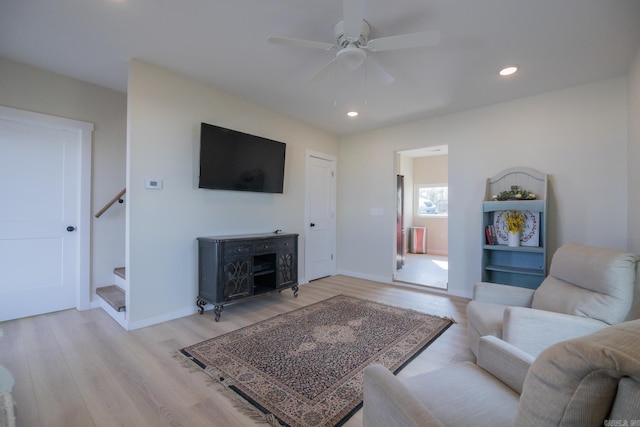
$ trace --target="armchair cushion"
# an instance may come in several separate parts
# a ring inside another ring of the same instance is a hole
[[[610,325],[595,319],[574,316],[567,314],[520,307],[507,307],[504,311],[504,328],[502,332],[502,339],[535,357],[548,347],[558,342],[589,334]]]
[[[472,323],[479,331],[482,331],[482,336],[487,335],[492,335],[500,338],[502,334],[502,326],[505,307],[504,305],[478,301],[468,307],[467,313],[468,319],[474,319],[468,323]]]
[[[531,307],[534,291],[533,289],[523,288],[488,282],[479,282],[474,285],[473,292],[473,300],[476,301],[487,302],[504,305],[512,306]]]
[[[559,343],[542,352],[528,371],[520,401],[516,423],[520,426],[563,425],[601,425],[610,413],[617,393],[618,384],[622,378],[628,377],[636,381],[640,381],[640,342],[638,335],[640,320],[615,325],[586,336]]]
[[[519,394],[505,385],[486,371],[469,362],[463,362],[445,368],[406,378],[397,377],[381,365],[371,365],[364,370],[364,425],[368,427],[415,426],[421,427],[446,425],[450,426],[477,425],[512,425],[517,411]],[[407,395],[413,396],[409,399],[402,399]]]
[[[638,255],[616,251],[604,248],[597,248],[571,243],[562,246],[554,254],[550,268],[550,274],[535,292],[533,297],[532,308],[598,319],[610,325],[624,321],[633,303],[636,266],[639,259]]]
[[[364,425],[368,427],[378,426],[385,427],[426,427],[446,425],[450,426],[483,425],[513,425],[517,409],[519,393],[533,358],[516,348],[494,337],[484,337],[481,341],[478,366],[468,362],[455,364],[438,370],[431,371],[412,377],[396,377],[387,369],[381,365],[369,365],[364,372]]]
[[[376,364],[366,367],[363,386],[364,396],[363,425],[368,426],[409,427],[418,427],[422,426],[439,427],[443,425],[415,395],[397,378],[384,366]],[[385,408],[378,411],[377,408]]]
[[[490,373],[510,387],[518,393],[522,393],[522,388],[530,365],[534,362],[535,358],[529,354],[510,344],[493,336],[484,336],[480,340],[477,363],[478,366]]]
[[[612,420],[627,420],[636,419],[640,413],[640,382],[629,377],[625,377],[619,382],[615,401],[609,417]]]
[[[491,335],[500,338],[502,337],[503,321],[505,306],[500,304],[480,301],[472,301],[467,306],[468,330],[468,342],[470,347],[474,354],[478,354],[479,339],[483,336]]]

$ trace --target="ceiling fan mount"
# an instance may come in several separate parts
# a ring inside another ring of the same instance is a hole
[[[360,29],[357,37],[349,36],[345,34],[344,25],[344,19],[335,24],[334,29],[334,33],[336,40],[336,46],[344,48],[350,45],[355,45],[358,47],[363,47],[367,45],[370,28],[369,24],[364,20],[361,21]]]
[[[336,62],[341,64],[350,70],[358,70],[366,61],[378,70],[378,75],[386,82],[392,82],[394,78],[380,66],[374,58],[367,56],[367,52],[375,52],[431,46],[439,43],[439,33],[435,31],[428,31],[404,34],[373,39],[369,39],[370,26],[368,22],[363,19],[365,0],[343,0],[343,19],[334,25],[335,43],[329,43],[280,37],[269,37],[268,42],[278,44],[331,51],[336,50],[336,56],[317,73],[311,80],[315,80],[325,75],[329,68],[333,67]]]

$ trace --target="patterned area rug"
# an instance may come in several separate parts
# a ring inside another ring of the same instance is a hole
[[[244,398],[263,419],[275,425],[313,427],[341,425],[362,406],[363,369],[371,363],[380,363],[396,373],[447,329],[454,322],[448,319],[351,297],[340,295],[182,349],[181,353],[195,363],[208,374]]]

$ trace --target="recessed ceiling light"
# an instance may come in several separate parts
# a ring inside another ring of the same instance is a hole
[[[348,113],[347,111],[347,116],[351,117],[355,117],[358,116],[358,112],[354,111],[349,111]]]
[[[508,76],[513,74],[517,72],[518,71],[518,67],[516,66],[509,66],[500,70],[499,73],[502,76]]]

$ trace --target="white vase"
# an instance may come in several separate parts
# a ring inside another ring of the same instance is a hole
[[[509,232],[508,235],[508,246],[511,247],[519,247],[520,245],[520,240],[521,232]]]

